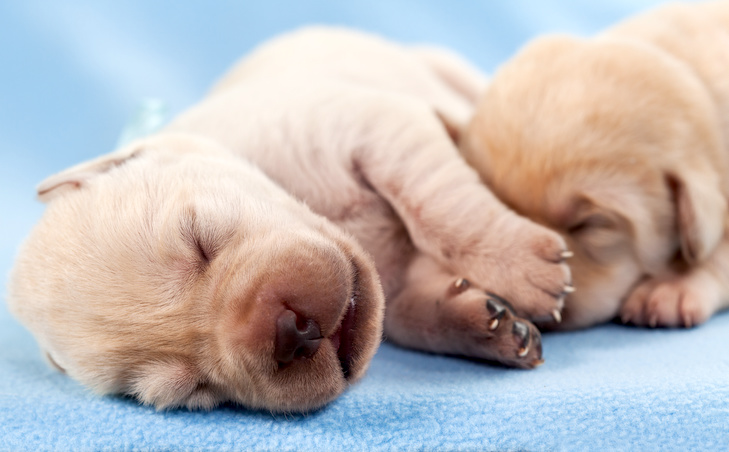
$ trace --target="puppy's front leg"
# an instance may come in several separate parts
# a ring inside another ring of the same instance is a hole
[[[563,260],[569,255],[561,236],[515,214],[500,202],[481,182],[475,172],[464,162],[434,111],[424,103],[397,96],[382,96],[366,115],[370,122],[365,145],[354,156],[356,169],[368,184],[391,204],[406,226],[415,246],[454,273],[475,281],[487,290],[511,301],[517,315],[536,320],[559,319],[565,293],[572,290],[570,272]]]
[[[678,273],[647,278],[636,286],[624,302],[620,313],[623,323],[654,327],[690,327],[703,323],[718,311],[729,308],[729,238],[725,234],[723,240],[706,261],[682,273]]]

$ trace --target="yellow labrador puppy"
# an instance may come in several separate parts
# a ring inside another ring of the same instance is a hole
[[[562,234],[576,255],[571,263],[577,292],[567,297],[562,328],[580,328],[620,316],[624,322],[653,326],[693,326],[729,305],[729,243],[726,235],[729,139],[729,2],[668,5],[625,22],[590,40],[564,36],[549,36],[536,39],[500,69],[482,97],[478,110],[461,143],[464,155],[498,196],[514,210]]]
[[[308,410],[326,404],[363,375],[383,335],[384,300],[388,299],[384,333],[393,342],[423,350],[487,359],[527,369],[542,362],[540,335],[530,320],[558,317],[571,280],[561,236],[512,213],[491,194],[461,157],[451,138],[468,119],[484,81],[479,73],[446,51],[404,48],[371,36],[338,29],[308,29],[273,40],[244,60],[200,103],[182,114],[160,133],[51,177],[39,185],[38,193],[49,207],[22,249],[11,279],[10,308],[32,330],[52,364],[100,393],[127,393],[158,407],[210,408],[223,401],[276,411]]]

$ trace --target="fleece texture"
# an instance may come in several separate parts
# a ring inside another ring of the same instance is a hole
[[[549,334],[544,337],[545,365],[532,371],[506,369],[456,358],[424,354],[383,344],[365,378],[328,407],[310,415],[279,416],[227,406],[208,412],[158,411],[122,397],[98,397],[45,364],[31,335],[13,319],[0,299],[0,450],[597,450],[729,450],[729,312],[691,330],[640,329],[611,324],[581,332]],[[162,98],[171,115],[198,100],[234,60],[267,38],[302,25],[320,23],[353,26],[404,42],[443,44],[459,52],[489,73],[527,40],[542,32],[559,31],[588,35],[660,1],[518,0],[507,2],[471,2],[364,0],[335,0],[256,2],[224,1],[209,2],[145,1],[104,2],[81,0],[0,2],[0,274],[7,275],[19,244],[43,211],[34,198],[34,185],[51,173],[112,150],[143,98]]]
[[[427,355],[386,344],[379,350],[366,377],[328,407],[308,415],[284,416],[225,406],[210,412],[170,411],[161,413],[127,398],[94,396],[72,380],[48,368],[38,357],[38,351],[30,336],[6,317],[0,323],[0,450],[13,450],[383,450],[729,450],[729,314],[723,314],[692,330],[647,330],[610,324],[582,332],[549,334],[543,339],[547,363],[533,371],[498,368],[457,358]]]

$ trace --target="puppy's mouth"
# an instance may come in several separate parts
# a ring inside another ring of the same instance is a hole
[[[330,338],[331,341],[337,351],[337,356],[339,360],[343,375],[347,380],[351,375],[351,368],[355,357],[354,352],[354,345],[356,330],[356,310],[360,295],[359,276],[359,269],[354,261],[352,264],[354,276],[352,288],[345,312],[339,327]]]

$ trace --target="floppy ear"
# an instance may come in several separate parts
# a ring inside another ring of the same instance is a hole
[[[89,180],[98,175],[106,172],[115,167],[136,156],[141,150],[141,146],[129,146],[119,150],[79,164],[53,175],[48,177],[37,186],[37,195],[39,200],[45,203],[53,199],[63,193],[71,189],[78,189]]]
[[[703,260],[711,254],[718,244],[723,235],[727,210],[727,202],[720,189],[718,181],[710,174],[699,175],[688,171],[680,171],[667,176],[668,183],[674,195],[678,231],[680,236],[681,251],[684,258],[689,264],[694,264]]]
[[[64,368],[57,363],[50,353],[46,351],[44,354],[44,356],[47,362],[54,368],[61,373],[65,374],[66,372]]]
[[[461,138],[462,137],[465,124],[467,124],[453,116],[449,115],[446,113],[436,110],[436,115],[444,127],[455,146],[459,146]]]

